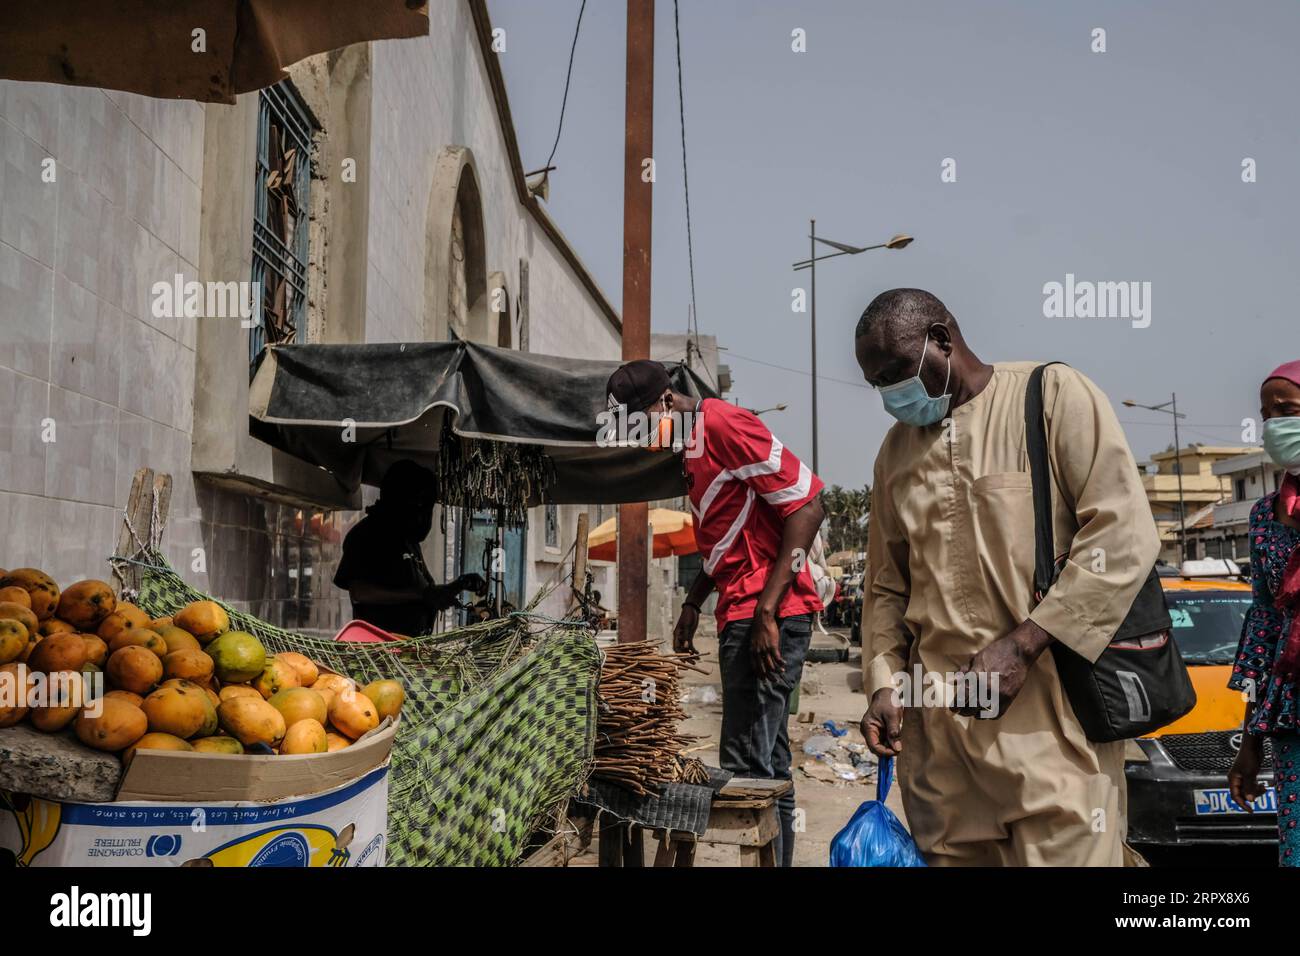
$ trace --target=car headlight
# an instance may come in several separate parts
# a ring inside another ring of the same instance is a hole
[[[1143,739],[1129,739],[1126,741],[1125,756],[1126,762],[1149,762],[1151,758],[1150,755],[1144,747],[1145,744],[1155,744],[1155,740]]]

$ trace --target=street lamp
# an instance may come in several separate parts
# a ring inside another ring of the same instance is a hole
[[[777,412],[786,410],[788,406],[786,403],[781,403],[773,407],[761,409],[750,409],[751,413],[757,416],[769,412]]]
[[[1187,549],[1185,519],[1185,506],[1183,489],[1178,419],[1187,417],[1176,410],[1176,393],[1171,393],[1171,401],[1156,406],[1144,405],[1131,400],[1125,400],[1121,403],[1126,407],[1138,408],[1170,414],[1173,419],[1175,462],[1175,472],[1177,477],[1179,500],[1180,539],[1180,549],[1182,560],[1187,561]]]
[[[793,271],[810,270],[811,338],[812,420],[812,472],[818,472],[817,360],[816,337],[816,297],[815,268],[818,261],[845,255],[855,255],[875,249],[902,249],[914,242],[913,237],[898,233],[885,242],[861,248],[815,236],[815,219],[810,219],[810,258],[793,264]],[[839,251],[818,256],[816,245],[818,241]]]

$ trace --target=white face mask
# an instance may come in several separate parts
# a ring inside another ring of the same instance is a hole
[[[1293,475],[1300,474],[1300,417],[1280,417],[1266,420],[1263,425],[1263,446],[1270,459]]]
[[[951,396],[947,391],[950,378],[951,360],[949,356],[942,394],[936,397],[930,396],[920,376],[928,346],[928,336],[927,332],[917,372],[912,378],[878,389],[886,411],[902,423],[919,427],[935,424],[943,419],[949,408]]]

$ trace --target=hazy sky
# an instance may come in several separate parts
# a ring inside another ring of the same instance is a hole
[[[1139,461],[1172,442],[1168,416],[1118,406],[1125,397],[1156,405],[1178,391],[1184,443],[1241,444],[1241,419],[1258,414],[1257,383],[1277,363],[1300,356],[1295,316],[1300,128],[1297,124],[1299,4],[1291,2],[864,2],[860,0],[680,0],[699,324],[726,348],[741,403],[754,407],[790,404],[765,420],[801,456],[809,453],[809,316],[791,312],[791,290],[807,280],[789,266],[807,255],[810,216],[823,236],[863,246],[903,231],[917,237],[911,248],[829,260],[818,271],[821,472],[826,481],[855,486],[869,480],[876,449],[890,422],[877,395],[864,387],[852,353],[852,329],[869,298],[890,286],[921,286],[937,294],[957,316],[973,349],[986,361],[1059,359],[1087,373],[1112,397]],[[615,303],[620,302],[625,3],[591,0],[584,17],[549,209]],[[543,166],[554,138],[578,0],[490,0],[493,22],[508,32],[502,60],[526,169]],[[657,4],[653,330],[683,331],[689,302],[672,2]],[[1071,273],[1079,280],[1151,282],[1149,328],[1122,318],[1045,318],[1043,286]],[[806,30],[807,53],[791,52],[794,29]],[[1242,160],[1257,163],[1257,183],[1242,183]],[[1092,53],[1094,28],[1105,29],[1106,53]],[[941,183],[941,163],[956,162],[956,182]]]

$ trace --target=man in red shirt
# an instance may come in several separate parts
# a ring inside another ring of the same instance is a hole
[[[723,768],[741,776],[792,779],[787,721],[790,695],[798,685],[811,636],[812,617],[822,609],[806,560],[824,516],[819,494],[824,484],[750,412],[715,398],[700,401],[672,390],[663,365],[646,359],[619,367],[607,384],[608,404],[630,415],[667,415],[683,433],[674,435],[689,495],[703,567],[689,591],[674,632],[674,650],[691,653],[702,602],[716,589],[719,595],[716,612],[723,697],[720,761]],[[793,863],[793,789],[778,801],[782,832],[776,847],[781,866]]]

